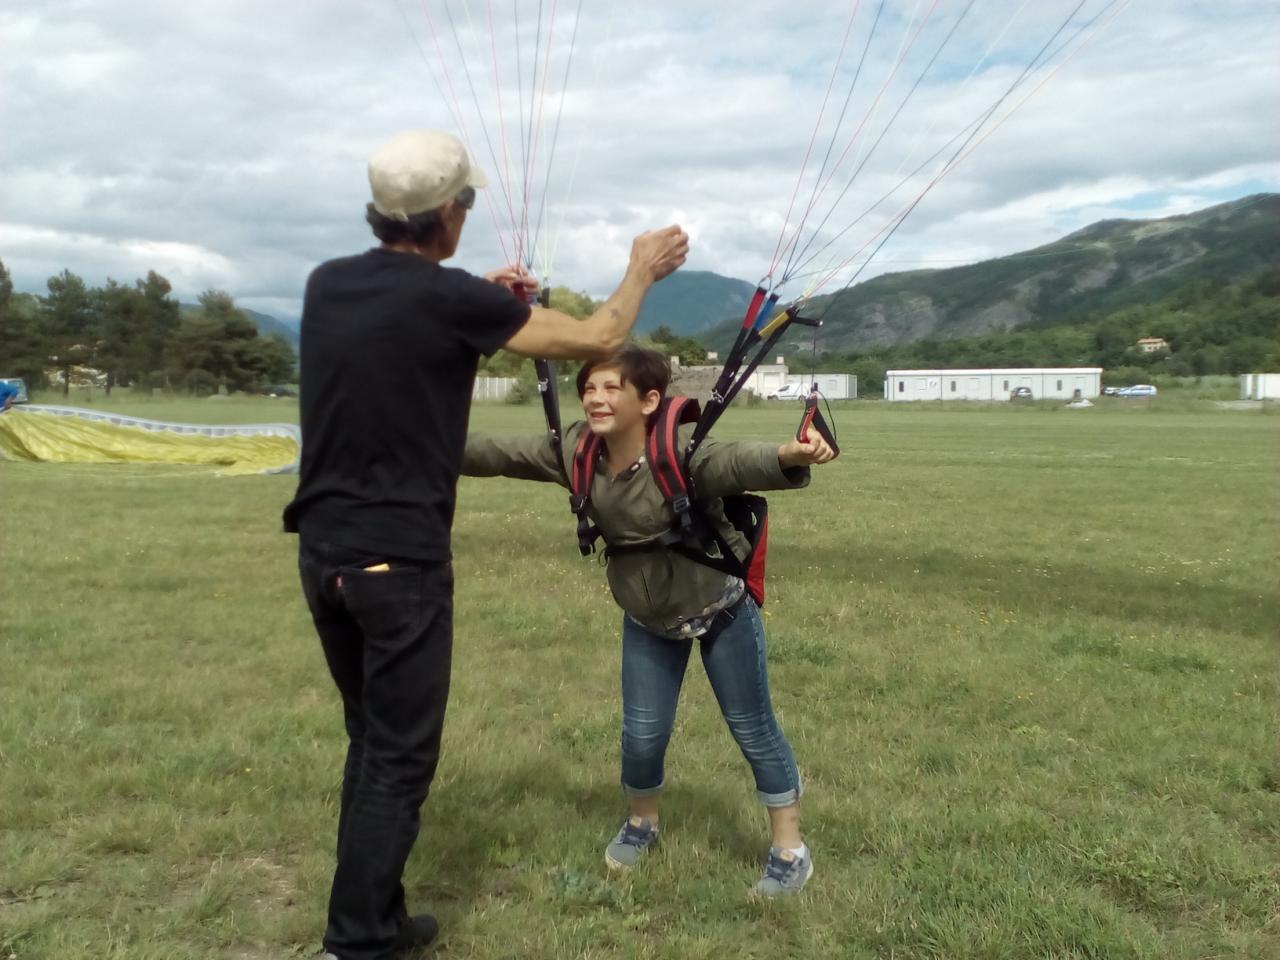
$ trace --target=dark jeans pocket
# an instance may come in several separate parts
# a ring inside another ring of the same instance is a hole
[[[387,638],[405,630],[414,630],[420,621],[423,597],[424,568],[418,565],[402,565],[383,571],[370,571],[361,567],[349,566],[339,567],[340,593],[348,612],[359,624],[365,635],[370,638]]]

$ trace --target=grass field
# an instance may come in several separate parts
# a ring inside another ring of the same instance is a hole
[[[1181,958],[1280,957],[1280,777],[1277,771],[1277,417],[1152,404],[1077,412],[856,405],[836,412],[845,454],[802,493],[774,496],[768,623],[775,702],[806,779],[805,821],[818,872],[800,902],[758,905],[745,900],[767,843],[763,813],[695,658],[670,753],[662,846],[628,881],[607,877],[601,853],[623,810],[617,783],[619,620],[596,564],[579,560],[562,490],[502,480],[463,482],[456,528],[457,652],[444,755],[406,881],[412,903],[435,909],[444,931],[433,956],[465,958]],[[319,945],[330,866],[342,741],[339,709],[297,587],[292,539],[279,532],[279,510],[293,491],[290,477],[217,478],[200,469],[10,464],[0,465],[4,532],[0,625],[0,955],[5,960],[255,960],[308,955]],[[211,421],[292,419],[293,401],[120,399],[112,405],[149,417]],[[719,435],[785,437],[799,409],[768,406],[730,413]],[[496,433],[540,429],[536,408],[477,407],[474,426]]]

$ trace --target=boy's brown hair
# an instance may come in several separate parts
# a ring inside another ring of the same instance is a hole
[[[585,362],[575,378],[579,399],[584,395],[587,381],[593,371],[602,368],[617,368],[623,385],[632,384],[641,398],[654,389],[664,398],[670,382],[671,370],[667,357],[660,352],[629,343],[607,357]]]

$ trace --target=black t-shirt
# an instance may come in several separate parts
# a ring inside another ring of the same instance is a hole
[[[491,355],[528,321],[530,308],[501,286],[410,254],[374,249],[359,255],[330,261],[314,269],[307,284],[301,325],[300,406],[303,443],[298,491],[283,513],[286,531],[392,557],[437,561],[450,559],[450,533],[474,381],[480,354]]]

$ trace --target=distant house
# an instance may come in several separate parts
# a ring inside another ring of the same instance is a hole
[[[763,397],[772,395],[788,381],[788,369],[783,356],[777,356],[775,363],[761,363],[751,374],[744,383],[744,390],[753,392]],[[710,382],[721,372],[721,367],[713,363],[702,365],[680,367],[677,358],[671,357],[673,376],[678,373],[693,375],[705,375],[713,377]],[[702,390],[700,384],[696,387],[682,385],[681,389],[686,391],[685,395],[695,395]],[[715,354],[709,353],[707,359],[714,362],[718,359]],[[681,377],[681,383],[688,383],[687,378]]]
[[[44,373],[51,386],[62,387],[69,381],[70,387],[79,388],[90,388],[95,387],[102,389],[107,386],[108,375],[106,371],[83,365],[73,364],[66,367],[50,367],[45,369]]]
[[[815,383],[820,393],[828,400],[857,399],[857,377],[851,374],[807,372],[800,374],[791,373],[784,356],[776,356],[774,363],[761,363],[745,381],[743,389],[764,398],[772,398],[785,388],[802,389],[799,393],[789,393],[793,397],[806,396]],[[678,366],[673,360],[672,392],[689,396],[700,396],[709,392],[721,370],[718,365]],[[715,355],[709,355],[708,360],[716,360]]]
[[[807,396],[811,387],[815,385],[822,395],[828,400],[857,399],[857,378],[850,374],[831,374],[806,371],[800,374],[791,373],[783,356],[777,356],[774,364],[761,364],[744,386],[765,398],[773,397],[786,387],[800,390],[792,396]]]
[[[1159,337],[1147,337],[1138,340],[1136,345],[1141,352],[1147,354],[1159,352],[1169,352],[1170,348],[1169,344],[1165,338]]]
[[[759,365],[745,384],[745,389],[751,390],[762,397],[767,397],[775,393],[786,384],[788,376],[788,369],[784,356],[777,356],[774,363],[763,363]]]

